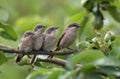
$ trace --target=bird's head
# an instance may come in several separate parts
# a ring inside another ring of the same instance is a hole
[[[79,24],[75,23],[71,23],[66,27],[69,28],[79,28],[81,26]]]
[[[30,37],[34,35],[34,32],[30,31],[27,31],[25,32],[23,37],[25,38],[26,37]]]
[[[45,26],[41,24],[37,24],[34,29],[33,31],[36,32],[42,32],[45,27]]]
[[[48,34],[52,34],[57,32],[55,31],[59,28],[57,27],[51,27],[47,29],[46,32]]]

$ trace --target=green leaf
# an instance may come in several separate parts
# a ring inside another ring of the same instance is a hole
[[[46,72],[50,72],[48,70],[50,69],[41,69],[36,71],[35,71],[28,75],[27,79],[46,79],[47,75],[45,74],[49,74]]]
[[[43,66],[40,62],[36,61],[34,64],[35,66],[42,67]]]
[[[96,1],[90,0],[86,0],[86,1],[83,6],[87,9],[86,10],[91,12],[94,6],[94,2]]]
[[[110,13],[114,20],[117,20],[115,21],[120,22],[120,11],[117,7],[116,9],[116,6],[109,6],[108,9],[109,14]]]
[[[45,69],[40,68],[42,69],[32,72],[27,78],[28,79],[58,79],[59,75],[63,74],[65,70],[61,68],[59,68],[47,69],[43,68]]]
[[[74,79],[75,75],[76,77],[77,71],[75,70],[71,70],[73,71],[69,71],[64,74],[58,78],[61,79],[72,79],[70,78]]]
[[[19,66],[30,65],[28,56],[26,54],[19,63],[17,63]]]
[[[119,58],[120,60],[120,46],[115,47],[117,46],[115,46],[111,48],[113,49],[110,51],[110,55],[113,56],[115,56]]]
[[[82,34],[82,32],[83,32],[86,25],[88,21],[89,17],[88,16],[84,16],[81,18],[80,27],[80,28],[78,32],[78,40],[79,40]]]
[[[0,52],[0,65],[5,64],[3,63],[7,62],[7,59],[4,53],[2,52]]]
[[[73,22],[80,21],[80,20],[85,14],[85,12],[80,12],[82,13],[79,13],[75,15],[68,20],[66,24]]]
[[[83,51],[73,56],[68,58],[67,68],[68,67],[69,68],[73,68],[76,64],[80,63],[83,64],[87,64],[99,59],[105,57],[103,53],[101,51],[95,50],[85,50],[87,51]]]
[[[120,71],[115,68],[117,67],[111,66],[101,66],[98,68],[100,72],[105,73],[109,75],[111,75],[114,76],[112,75],[119,77]],[[112,78],[111,77],[111,79],[112,79]]]
[[[112,67],[117,67],[118,66],[119,67],[120,66],[120,62],[117,58],[111,57],[103,57],[103,58],[96,60],[90,63],[86,64],[83,66],[82,66],[80,70],[85,73],[89,72],[93,72],[95,70],[96,72],[96,67],[99,72],[98,68],[102,67],[100,66],[105,67],[105,66],[109,67],[107,66]],[[105,70],[106,69],[103,69],[107,72],[108,72],[108,69]],[[111,68],[111,70],[112,70],[112,69]]]
[[[64,70],[60,68],[53,68],[51,71],[51,72],[47,77],[46,79],[58,79],[59,76],[64,73]]]
[[[120,41],[118,40],[120,40],[120,36],[116,36],[116,38],[114,42],[112,43],[116,46],[119,46],[120,45]]]
[[[103,19],[104,19],[102,14],[99,10],[95,13],[95,17],[93,23],[93,28],[99,30],[103,27]]]
[[[103,79],[100,74],[101,73],[93,72],[95,73],[90,73],[85,75],[85,79]]]
[[[96,66],[94,64],[90,63],[88,64],[87,64],[81,67],[80,71],[84,73],[93,72],[96,68]]]
[[[95,61],[94,63],[95,65],[104,66],[120,66],[120,62],[119,59],[118,59],[114,57],[104,57],[106,58],[102,58],[100,59]]]
[[[8,12],[5,10],[1,8],[0,9],[0,21],[7,21],[9,16]]]
[[[82,41],[76,44],[79,44],[77,45],[78,49],[84,50],[88,48],[89,48],[90,44],[88,41]]]
[[[6,24],[0,23],[0,28],[4,30],[0,32],[0,36],[1,36],[7,39],[16,41],[17,40],[17,36],[14,30],[13,29],[13,28]]]

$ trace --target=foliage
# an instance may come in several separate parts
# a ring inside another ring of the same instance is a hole
[[[38,62],[35,63],[35,67],[33,68],[32,69],[30,64],[25,65],[25,61],[20,65],[14,63],[14,57],[16,56],[9,54],[5,54],[2,52],[0,52],[0,78],[3,79],[3,78],[8,79],[17,79],[15,78],[22,79],[26,78],[29,79],[113,79],[120,78],[120,38],[119,34],[120,27],[119,29],[120,17],[120,1],[118,0],[75,0],[77,1],[69,0],[70,1],[66,0],[65,1],[59,0],[29,0],[28,4],[24,4],[27,3],[25,0],[18,1],[16,0],[1,0],[0,3],[1,6],[0,11],[0,34],[1,38],[0,39],[2,44],[10,45],[6,43],[7,40],[10,44],[12,40],[13,41],[12,46],[16,47],[21,36],[26,30],[32,30],[36,24],[41,23],[46,25],[47,27],[52,26],[59,26],[60,28],[58,32],[57,33],[57,39],[58,39],[65,25],[72,22],[76,22],[80,24],[81,26],[79,30],[78,31],[78,37],[76,43],[71,47],[76,48],[77,48],[81,50],[81,52],[67,56],[63,56],[59,57],[67,61],[65,68],[52,64],[48,63]],[[12,2],[14,2],[12,7],[11,4]],[[6,69],[7,65],[10,68]],[[2,41],[2,39],[6,40],[6,41]],[[15,41],[18,39],[17,43]],[[11,72],[12,70],[13,74],[9,72]]]
[[[1,18],[0,16],[0,29],[1,27],[0,36],[1,36],[7,39],[13,40],[17,40],[17,36],[14,30],[8,25],[3,22],[7,21],[8,17],[8,13],[2,9],[0,9],[1,16],[0,14]]]

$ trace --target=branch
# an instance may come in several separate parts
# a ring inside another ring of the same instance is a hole
[[[9,47],[0,45],[0,51],[3,51],[5,53],[12,53],[13,54],[14,53],[28,55],[32,55],[36,54],[47,55],[63,55],[74,54],[79,52],[81,52],[75,49],[75,50],[59,51],[34,51],[28,52],[20,51],[17,49],[16,49]]]
[[[57,58],[54,58],[50,59],[37,59],[37,61],[39,61],[51,63],[59,65],[65,67],[65,66],[67,62],[68,61],[61,59]]]
[[[38,56],[38,54],[43,55],[63,55],[74,54],[79,52],[81,52],[75,49],[76,50],[59,51],[34,51],[28,52],[20,51],[17,49],[6,46],[0,45],[0,51],[4,51],[2,52],[7,53],[15,54],[13,53],[20,54],[29,55],[33,55],[37,54]],[[37,61],[39,61],[51,63],[59,65],[65,67],[67,62],[67,61],[62,59],[56,58],[51,58],[53,59],[49,58],[47,59],[37,59]],[[76,65],[75,67],[79,67],[81,65],[77,64]]]
[[[56,64],[61,66],[66,67],[67,61],[59,58],[54,58],[50,59],[51,58],[47,59],[37,59],[37,61],[39,61],[51,63]],[[77,64],[76,63],[75,68],[81,67],[83,65],[79,64]]]

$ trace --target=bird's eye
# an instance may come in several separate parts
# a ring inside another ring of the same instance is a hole
[[[31,33],[28,33],[28,35],[31,35]]]
[[[30,34],[31,33],[27,33],[26,36],[29,36]]]

